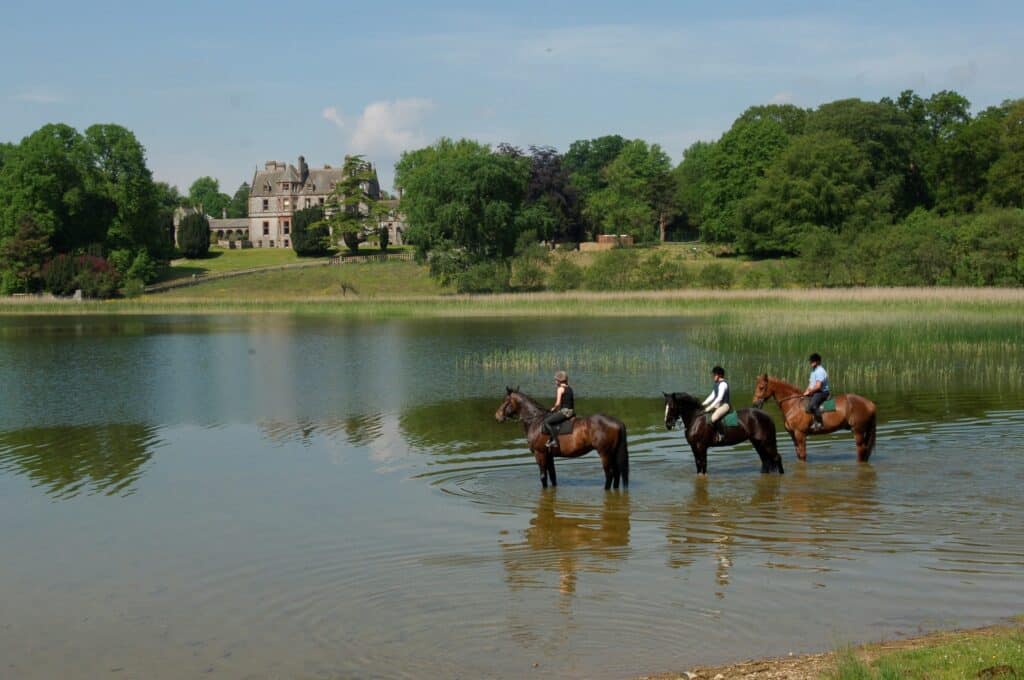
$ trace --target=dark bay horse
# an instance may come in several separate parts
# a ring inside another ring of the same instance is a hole
[[[842,429],[852,430],[855,437],[858,461],[867,462],[876,444],[876,406],[871,400],[853,393],[841,394],[835,397],[836,411],[822,413],[824,428],[815,431],[811,430],[813,419],[811,414],[805,412],[803,389],[777,378],[764,374],[757,379],[753,401],[758,408],[768,399],[775,398],[783,414],[785,427],[793,440],[798,458],[806,462],[806,438],[813,434],[826,434]]]
[[[761,473],[777,471],[780,475],[784,473],[782,461],[777,449],[775,424],[768,414],[756,408],[746,408],[735,411],[740,425],[725,428],[724,442],[715,442],[715,433],[704,414],[702,403],[698,398],[682,391],[669,394],[663,393],[666,405],[665,424],[667,429],[672,429],[678,420],[683,420],[686,439],[693,452],[698,474],[707,475],[707,452],[710,447],[732,445],[749,440],[762,461]]]
[[[559,447],[553,451],[547,448],[548,435],[542,430],[543,418],[549,413],[544,407],[517,389],[506,387],[507,395],[495,414],[496,421],[503,422],[512,418],[519,418],[523,424],[529,446],[539,467],[542,486],[546,489],[549,477],[552,485],[557,486],[554,457],[576,458],[596,449],[603,464],[605,476],[605,489],[624,487],[628,487],[628,453],[626,428],[623,422],[616,418],[601,414],[574,418],[571,433],[558,436]]]

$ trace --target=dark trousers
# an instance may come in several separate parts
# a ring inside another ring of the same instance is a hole
[[[830,398],[830,394],[826,392],[819,392],[812,393],[805,408],[806,412],[812,414],[816,419],[821,420],[821,415],[820,408],[821,404]]]
[[[558,428],[559,424],[569,419],[561,410],[552,412],[545,416],[543,422],[544,431],[553,439],[557,436]]]

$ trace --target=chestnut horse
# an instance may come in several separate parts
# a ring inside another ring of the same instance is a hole
[[[768,399],[775,398],[783,414],[785,427],[792,439],[799,459],[806,462],[806,440],[809,435],[830,433],[842,429],[852,430],[855,437],[858,461],[867,462],[876,444],[876,405],[868,399],[853,393],[841,394],[835,397],[836,411],[822,413],[823,427],[819,430],[811,430],[813,416],[805,412],[803,390],[780,379],[763,374],[757,378],[753,402],[758,408]]]
[[[736,413],[740,425],[725,428],[724,442],[715,442],[715,433],[704,414],[702,403],[698,398],[686,393],[676,392],[671,394],[663,393],[665,400],[665,427],[671,430],[678,420],[682,420],[686,437],[694,456],[698,474],[707,475],[707,452],[710,447],[732,445],[749,440],[762,460],[761,473],[777,471],[780,475],[784,473],[781,457],[777,449],[775,424],[768,414],[756,408],[739,409]]]
[[[558,436],[559,447],[553,450],[546,447],[549,437],[542,427],[544,417],[549,411],[526,395],[506,386],[507,395],[495,414],[496,421],[503,422],[512,418],[519,418],[524,426],[528,444],[540,470],[541,487],[546,488],[550,479],[552,486],[557,486],[554,457],[576,458],[596,449],[603,464],[605,476],[605,489],[624,487],[628,487],[628,454],[626,428],[623,422],[614,417],[598,414],[574,419],[571,433]]]

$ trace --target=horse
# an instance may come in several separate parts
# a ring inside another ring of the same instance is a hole
[[[876,440],[876,406],[871,400],[853,393],[841,394],[835,397],[836,411],[822,413],[823,427],[819,430],[810,430],[814,418],[804,409],[803,389],[777,378],[765,374],[758,376],[753,399],[754,406],[761,407],[767,399],[775,398],[783,414],[785,428],[792,438],[798,458],[806,462],[806,438],[812,434],[827,434],[842,429],[852,430],[855,437],[858,462],[867,462],[875,446]]]
[[[671,431],[679,419],[683,421],[686,439],[692,450],[699,475],[707,475],[707,452],[710,447],[732,445],[749,440],[761,459],[761,474],[776,472],[784,474],[782,460],[777,448],[776,437],[776,428],[770,416],[762,410],[755,408],[739,409],[736,413],[740,425],[724,428],[725,434],[723,442],[715,442],[715,431],[704,416],[702,403],[698,398],[683,392],[663,393],[665,401],[665,427]]]
[[[549,411],[516,388],[506,387],[506,397],[495,413],[495,418],[499,423],[516,417],[523,423],[528,443],[539,468],[542,487],[547,489],[549,477],[552,486],[558,486],[553,457],[576,458],[596,449],[602,461],[605,477],[605,491],[613,488],[628,487],[628,452],[626,427],[621,420],[607,415],[599,414],[573,419],[571,433],[558,435],[558,449],[552,450],[546,446],[549,437],[542,427],[544,417]]]

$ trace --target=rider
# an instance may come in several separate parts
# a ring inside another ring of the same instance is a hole
[[[802,394],[806,397],[810,397],[805,404],[805,411],[813,416],[814,420],[811,427],[811,431],[820,431],[823,427],[822,414],[820,408],[822,403],[830,399],[830,387],[827,372],[821,364],[822,358],[817,352],[810,354],[809,361],[812,369],[810,375],[808,387]]]
[[[720,366],[715,366],[712,370],[714,381],[712,392],[702,403],[705,413],[711,414],[711,424],[715,431],[715,440],[718,444],[724,440],[725,434],[718,424],[721,419],[731,410],[729,387],[725,379],[725,370]]]
[[[556,386],[556,398],[554,406],[549,409],[550,413],[544,417],[543,426],[545,432],[549,435],[548,448],[558,448],[557,436],[559,424],[574,417],[574,396],[572,387],[568,383],[568,374],[563,370],[558,370],[554,376]]]

